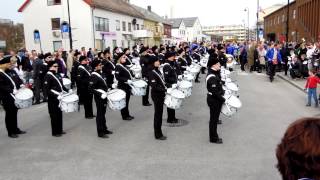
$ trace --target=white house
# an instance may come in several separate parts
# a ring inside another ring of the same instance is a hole
[[[26,47],[29,51],[33,49],[40,51],[42,48],[43,52],[55,51],[62,47],[66,50],[70,49],[69,37],[64,33],[61,32],[63,22],[69,23],[69,13],[72,33],[73,49],[80,49],[81,47],[103,49],[107,47],[123,46],[124,47],[132,47],[137,37],[133,36],[134,32],[143,30],[143,15],[132,7],[127,1],[115,0],[26,0],[18,11],[22,13],[23,17],[24,28]],[[40,34],[41,43],[34,39],[34,30],[38,30]],[[146,36],[142,33],[135,33],[141,36]]]
[[[172,33],[174,34],[174,32],[174,31],[179,33],[176,35],[179,36],[183,38],[183,40],[190,42],[197,41],[202,41],[203,37],[202,31],[202,27],[200,23],[200,21],[198,17],[192,17],[188,18],[178,18],[170,19],[171,22],[175,25],[177,26],[173,27]],[[185,34],[181,34],[181,32],[183,33]],[[173,36],[175,37],[174,35]]]
[[[170,21],[172,25],[172,37],[177,41],[187,41],[186,34],[186,27],[184,21],[180,18],[176,18],[178,19],[168,19],[169,23]]]

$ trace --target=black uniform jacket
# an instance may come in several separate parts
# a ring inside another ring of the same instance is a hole
[[[170,88],[171,88],[172,84],[176,84],[178,79],[178,73],[177,75],[178,68],[176,64],[177,63],[173,61],[169,61],[167,60],[163,67],[163,70],[165,82],[167,87]]]
[[[166,89],[167,89],[165,84],[164,77],[161,72],[160,72],[158,68],[154,68],[149,74],[149,78],[150,86],[152,87],[151,92],[155,94],[160,94],[165,95]]]
[[[86,65],[82,65],[80,64],[78,68],[77,79],[77,87],[79,91],[84,93],[89,92],[89,88],[88,90],[90,78],[92,70],[90,66]]]
[[[61,75],[60,74],[53,71],[48,71],[44,79],[44,88],[48,95],[48,100],[57,100],[57,98],[63,91],[67,92],[68,91],[67,88],[64,87]]]
[[[121,90],[129,91],[131,88],[127,83],[128,80],[132,80],[133,79],[132,76],[132,72],[123,65],[118,63],[116,66],[115,71],[115,76],[118,81],[118,88],[123,89]]]
[[[102,69],[102,73],[106,78],[107,80],[106,81],[109,88],[112,88],[112,85],[114,81],[114,75],[113,73],[115,70],[116,65],[110,60],[103,60],[102,62],[103,66]]]
[[[207,100],[209,106],[215,103],[223,103],[225,100],[224,96],[223,98],[224,92],[222,85],[223,84],[220,78],[220,71],[215,71],[211,69],[208,70],[208,75],[206,79],[206,84],[208,92]]]
[[[91,75],[89,88],[90,92],[94,94],[96,100],[102,100],[101,97],[102,93],[97,90],[102,90],[106,92],[108,91],[108,87],[106,81],[107,80],[105,76],[101,72],[97,71],[96,71],[91,74]],[[107,102],[105,98],[105,103]]]
[[[8,98],[12,98],[13,100],[13,92],[14,88],[19,89],[20,87],[23,83],[22,81],[18,75],[14,70],[6,70],[5,72],[1,71],[0,74],[0,100],[3,99]]]

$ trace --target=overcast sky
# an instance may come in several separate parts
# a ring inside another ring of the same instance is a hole
[[[247,24],[247,14],[243,10],[247,7],[249,8],[250,16],[250,25],[253,26],[256,22],[257,0],[191,0],[130,0],[131,3],[138,5],[145,8],[149,5],[152,5],[152,10],[162,16],[168,15],[166,16],[170,17],[171,13],[171,9],[174,18],[183,17],[199,17],[200,21],[203,26],[212,25],[243,24],[243,19]],[[11,19],[17,22],[22,22],[21,14],[16,11],[25,0],[0,0],[1,4],[0,9],[0,18]],[[263,8],[268,7],[274,4],[279,3],[286,3],[288,0],[260,0],[260,6]]]

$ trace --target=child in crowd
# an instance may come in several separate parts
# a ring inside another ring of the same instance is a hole
[[[317,83],[320,83],[320,79],[316,76],[315,77],[315,72],[313,71],[309,71],[309,78],[308,76],[307,81],[305,86],[305,90],[307,90],[308,94],[308,101],[306,106],[311,106],[311,98],[312,96],[315,102],[315,107],[318,107],[317,90]]]

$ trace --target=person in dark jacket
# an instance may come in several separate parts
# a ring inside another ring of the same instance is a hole
[[[161,47],[163,48],[160,48],[158,56],[159,59],[161,64],[163,64],[165,61],[165,52],[166,52],[165,48]]]
[[[106,125],[106,117],[105,117],[107,105],[107,94],[108,88],[104,74],[101,73],[102,68],[102,64],[100,60],[93,60],[91,64],[91,65],[94,70],[91,75],[90,81],[90,85],[89,89],[94,95],[97,111],[96,121],[98,137],[103,138],[108,138],[108,134],[112,134],[112,132],[108,130],[107,126]]]
[[[247,64],[247,51],[245,46],[244,46],[240,48],[240,54],[239,59],[240,57],[241,70],[244,71],[245,71],[245,64]]]
[[[80,62],[80,64],[78,68],[77,79],[77,89],[79,92],[79,99],[80,103],[83,103],[85,111],[85,118],[89,119],[93,119],[95,117],[93,114],[92,102],[93,98],[93,94],[91,92],[90,93],[88,88],[89,86],[89,82],[92,70],[92,68],[88,65],[89,63],[89,59],[85,56],[81,56],[79,60]]]
[[[152,89],[151,90],[151,97],[154,103],[154,135],[156,139],[161,140],[166,140],[166,136],[164,136],[161,129],[162,123],[163,109],[165,96],[166,90],[167,89],[165,83],[163,74],[161,73],[159,69],[160,65],[160,61],[157,57],[151,61],[154,61],[153,64],[154,67],[152,71],[150,71],[149,78],[150,85]]]
[[[148,82],[149,76],[149,72],[150,72],[152,68],[152,64],[150,62],[150,56],[156,56],[154,55],[150,55],[146,52],[150,49],[147,47],[142,47],[140,51],[141,56],[140,59],[140,64],[142,68],[142,78],[146,81]],[[146,95],[142,97],[142,102],[143,106],[151,106],[151,104],[149,102],[149,86],[150,88],[149,82],[148,85],[146,89]]]
[[[209,133],[210,142],[220,144],[224,141],[218,136],[217,129],[217,125],[219,121],[219,118],[222,106],[225,101],[224,95],[224,91],[222,87],[222,82],[220,78],[220,68],[221,66],[218,59],[214,58],[210,58],[208,62],[208,67],[209,65],[210,69],[208,69],[208,74],[206,80],[206,86],[208,91],[207,98],[207,103],[210,109]]]
[[[125,120],[129,121],[135,118],[129,114],[129,104],[131,93],[131,89],[130,84],[132,84],[133,76],[132,72],[125,66],[126,62],[126,58],[127,58],[124,53],[120,53],[117,57],[119,58],[117,60],[118,62],[115,69],[115,76],[118,81],[118,88],[126,92],[126,107],[121,110],[122,119]]]
[[[15,100],[14,95],[15,95],[22,84],[22,80],[19,77],[17,73],[13,70],[13,66],[10,61],[10,60],[12,56],[8,56],[1,59],[0,60],[0,100],[2,101],[3,107],[5,111],[5,122],[8,134],[8,137],[13,138],[18,138],[20,133],[21,134],[25,134],[26,132],[21,130],[18,128],[17,117],[18,109],[15,105]]]
[[[77,78],[78,68],[80,64],[79,61],[79,57],[80,59],[81,53],[78,51],[77,50],[74,54],[74,59],[73,61],[70,76],[71,74],[71,86],[72,88],[76,86]]]
[[[198,64],[200,64],[201,56],[199,53],[198,48],[197,46],[194,46],[192,50],[193,50],[192,57],[192,58],[194,61],[195,62]],[[199,79],[200,71],[196,76],[195,82],[198,83],[200,83]]]
[[[46,75],[48,71],[48,64],[51,60],[52,62],[52,54],[50,53],[46,53],[44,56],[44,61],[41,66],[40,68],[39,75],[40,80],[41,84],[41,88],[43,93],[43,102],[47,102],[47,93],[44,88],[44,80]]]
[[[166,62],[163,67],[164,79],[165,79],[166,87],[168,88],[170,88],[174,85],[172,84],[177,84],[178,78],[178,72],[177,74],[178,68],[175,61],[176,52],[167,52],[166,57]],[[175,110],[173,109],[167,108],[168,119],[167,120],[168,123],[178,123],[178,119],[175,116]]]
[[[45,77],[44,84],[44,86],[48,96],[48,109],[51,120],[52,136],[56,137],[60,137],[64,134],[66,134],[63,130],[63,118],[61,109],[59,107],[59,102],[62,98],[62,93],[68,91],[64,86],[62,80],[60,73],[58,73],[58,67],[59,67],[58,63],[54,61],[49,61],[48,64],[49,71],[47,73]]]
[[[178,62],[177,62],[179,65],[181,71],[181,75],[182,73],[183,75],[186,70],[188,66],[188,63],[186,59],[185,58],[185,51],[183,49],[179,49],[178,52]]]
[[[39,55],[34,61],[33,65],[33,72],[34,88],[34,94],[35,104],[40,104],[40,98],[42,83],[40,77],[40,70],[44,60],[43,59],[43,55]]]
[[[102,73],[106,78],[108,80],[106,80],[108,88],[112,88],[112,85],[114,82],[115,67],[116,67],[115,63],[113,61],[111,53],[109,49],[107,49],[102,53],[104,54],[104,58],[102,62]]]
[[[259,57],[259,53],[257,47],[258,49],[258,45],[256,45],[256,47],[254,51],[254,62],[253,71],[258,71],[256,72],[261,73],[261,68],[262,70],[260,63]]]

